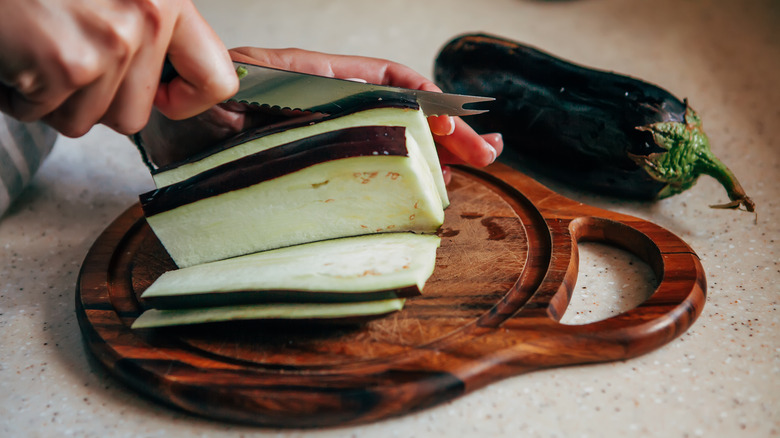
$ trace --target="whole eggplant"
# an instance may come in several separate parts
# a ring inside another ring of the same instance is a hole
[[[688,104],[658,86],[627,76],[580,66],[512,40],[485,34],[465,34],[455,38],[442,48],[435,61],[435,81],[446,92],[490,96],[497,99],[484,107],[490,112],[467,117],[466,121],[479,132],[501,132],[508,150],[532,161],[535,167],[558,179],[601,193],[641,199],[659,199],[679,193],[693,186],[701,174],[712,175],[725,187],[731,202],[712,207],[754,210],[755,206],[730,170],[713,155],[699,118]]]

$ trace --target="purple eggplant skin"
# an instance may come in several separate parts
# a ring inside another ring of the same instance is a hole
[[[494,101],[480,107],[490,111],[464,119],[479,133],[501,132],[510,158],[514,155],[534,168],[556,179],[599,193],[637,199],[661,199],[691,188],[701,174],[707,174],[717,179],[727,191],[730,202],[712,207],[754,210],[755,206],[730,170],[713,155],[699,118],[688,104],[660,87],[632,77],[577,65],[532,47],[502,37],[484,34],[465,34],[456,37],[444,46],[435,59],[434,81],[446,92],[495,97]]]

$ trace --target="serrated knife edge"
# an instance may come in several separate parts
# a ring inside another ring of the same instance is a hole
[[[488,110],[475,108],[464,108],[464,105],[492,101],[490,97],[473,96],[434,92],[365,83],[349,80],[289,71],[239,62],[234,62],[235,68],[247,70],[241,79],[239,91],[227,101],[239,102],[283,109],[332,113],[354,104],[364,103],[389,98],[400,98],[416,101],[426,116],[441,115],[464,116],[482,113]]]

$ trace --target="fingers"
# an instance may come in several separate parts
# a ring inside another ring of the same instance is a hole
[[[183,119],[199,114],[217,103],[234,95],[238,89],[239,82],[227,50],[214,32],[191,3],[186,2],[175,26],[168,50],[168,56],[179,76],[167,84],[161,84],[153,102],[163,114],[172,119]]]
[[[19,74],[18,79],[6,85],[2,85],[2,92],[0,92],[0,111],[4,112],[23,122],[29,122],[37,120],[59,107],[69,96],[72,90],[68,87],[59,84],[60,79],[55,77],[50,79],[30,71]]]
[[[503,150],[503,137],[498,133],[479,135],[461,118],[448,116],[433,116],[428,118],[428,122],[435,141],[439,147],[439,155],[441,163],[450,164],[467,164],[479,167],[486,166],[494,162]],[[436,92],[441,92],[440,88],[427,80],[418,87],[422,90]],[[449,169],[444,165],[445,181],[447,181]],[[406,80],[419,80],[418,78],[410,79]]]
[[[101,60],[95,47],[84,43],[83,33],[73,30],[79,28],[84,14],[76,13],[66,16],[58,4],[16,1],[11,0],[0,3],[0,14],[3,18],[0,28],[0,56],[2,60],[0,70],[0,81],[2,85],[0,95],[0,110],[22,121],[32,121],[40,119],[61,105],[78,89],[93,82],[101,76]]]
[[[139,43],[139,48],[128,61],[128,65],[118,83],[111,100],[99,122],[122,134],[132,134],[141,130],[148,121],[159,81],[167,45],[174,28],[177,12],[175,2],[156,5],[151,1],[139,5],[138,13],[144,20],[135,27],[142,30],[143,37]]]
[[[454,118],[454,128],[452,133],[448,135],[438,135],[434,133],[434,140],[440,147],[440,158],[443,163],[450,164],[463,163],[479,167],[487,166],[492,163],[503,150],[503,140],[500,134],[493,134],[479,135],[464,121],[460,118]]]
[[[294,57],[285,52],[264,51],[260,53],[245,52],[249,55],[262,55],[265,61],[286,64],[285,68],[312,73],[329,75],[342,78],[357,77],[373,83],[441,93],[441,89],[428,79],[407,66],[381,59],[360,57],[326,55],[296,52]],[[493,162],[503,149],[503,141],[500,134],[478,135],[468,124],[458,117],[442,116],[428,117],[429,127],[439,148],[441,161],[445,163],[463,163],[480,167],[485,166]]]
[[[496,153],[496,158],[502,154],[504,148],[504,144],[503,137],[501,133],[490,133],[488,134],[482,134],[481,137],[491,145],[495,149]]]
[[[231,50],[231,54],[235,60],[301,72],[341,78],[358,78],[373,83],[434,92],[441,92],[440,88],[432,82],[409,67],[382,59],[352,56],[332,55],[295,49],[267,49],[242,47]],[[481,167],[492,163],[503,150],[503,141],[500,134],[488,134],[480,136],[466,123],[460,118],[447,116],[433,116],[428,118],[428,124],[437,144],[441,162],[447,164],[467,164]]]
[[[386,67],[384,74],[384,83],[389,85],[406,88],[435,92],[443,91],[429,79],[408,67],[397,63],[389,62]]]
[[[344,55],[336,55],[293,48],[283,49],[270,49],[251,47],[238,47],[230,50],[233,60],[259,64],[281,69],[345,79],[353,79],[358,78],[369,83],[438,92],[442,91],[434,83],[408,66],[379,58]]]
[[[117,83],[112,74],[106,74],[87,87],[80,88],[55,109],[41,119],[61,133],[69,137],[78,137],[87,133],[94,125],[98,123],[110,105],[111,99],[106,96],[113,96],[116,91]]]
[[[69,98],[42,119],[67,136],[75,137],[85,134],[94,124],[103,123],[122,134],[131,134],[141,129],[147,121],[158,80],[161,63],[177,11],[173,9],[163,10],[156,7],[153,2],[127,2],[118,7],[101,9],[99,13],[81,13],[80,30],[84,40],[81,45],[94,50],[98,64],[95,69],[101,75],[91,83],[80,85]]]
[[[94,51],[95,64],[93,69],[97,77],[92,81],[76,87],[75,91],[59,106],[45,116],[43,120],[66,136],[79,137],[89,131],[91,127],[102,120],[116,101],[116,95],[138,48],[144,39],[143,23],[137,14],[131,14],[124,10],[105,10],[102,18],[111,20],[111,27],[101,26],[98,20],[90,21],[90,15],[84,16],[84,32],[94,40],[100,41],[97,45],[84,45]],[[143,95],[138,94],[134,100],[142,100]],[[127,103],[122,107],[127,109]]]
[[[440,136],[446,136],[451,135],[454,131],[456,127],[454,117],[443,115],[441,116],[434,116],[428,117],[428,121],[432,134]]]
[[[64,80],[66,73],[60,69],[52,68],[29,70],[19,74],[16,79],[7,86],[4,95],[6,96],[0,105],[0,110],[10,114],[18,120],[26,122],[38,120],[58,107],[70,96],[74,88],[73,81],[69,84]],[[85,75],[73,75],[77,81],[75,87],[79,83],[87,83],[93,80],[93,76],[90,72]]]
[[[159,102],[161,111],[171,118],[186,118],[200,113],[235,93],[238,81],[226,50],[221,42],[189,0],[131,0],[101,3],[99,7],[87,2],[31,2],[24,0],[8,0],[0,3],[0,14],[3,18],[0,30],[0,110],[22,121],[44,120],[63,134],[74,137],[84,134],[96,123],[103,123],[123,134],[134,134],[146,124],[155,98]],[[180,77],[158,90],[161,68],[167,52]]]
[[[449,185],[451,181],[452,177],[452,172],[450,167],[445,165],[446,166],[442,166],[442,174],[445,185]]]
[[[457,155],[440,143],[437,143],[437,150],[441,164],[464,164],[479,165],[474,163],[470,163]],[[503,150],[503,141],[501,133],[492,133],[490,134],[484,134],[479,136],[496,150],[496,155],[500,156]],[[490,162],[486,163],[490,165]],[[491,157],[492,153],[490,153]]]
[[[291,70],[289,63],[280,59],[281,52],[288,52],[294,49],[268,49],[253,47],[239,47],[229,49],[229,54],[232,60],[235,61],[271,67],[286,70]],[[316,72],[300,70],[296,70],[304,73],[317,74]]]

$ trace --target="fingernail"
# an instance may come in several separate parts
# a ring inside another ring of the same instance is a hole
[[[488,164],[492,163],[496,160],[497,156],[497,152],[495,148],[488,141],[484,141],[485,144],[488,150],[491,155],[491,158]]]
[[[448,116],[448,120],[450,125],[450,129],[447,135],[449,135],[453,134],[456,128],[455,120],[453,116]]]
[[[489,136],[491,145],[503,144],[503,137],[501,133],[490,133]]]

